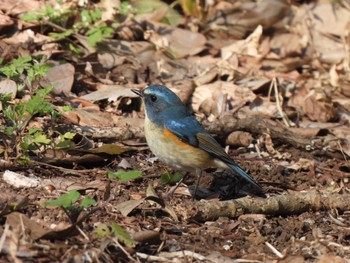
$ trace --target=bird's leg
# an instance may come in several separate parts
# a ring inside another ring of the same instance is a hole
[[[180,185],[187,177],[189,174],[189,172],[186,172],[184,176],[179,180],[173,188],[168,194],[167,196],[167,200],[169,200],[173,198],[173,195],[176,190]]]
[[[194,193],[192,197],[192,200],[194,200],[197,192],[198,188],[202,173],[202,170],[198,168],[196,168],[196,171],[197,181],[196,181]]]

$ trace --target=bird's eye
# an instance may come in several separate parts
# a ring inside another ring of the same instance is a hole
[[[150,98],[151,101],[154,102],[157,100],[157,96],[153,95],[151,95]]]

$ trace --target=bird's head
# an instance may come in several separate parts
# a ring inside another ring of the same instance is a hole
[[[164,114],[170,114],[174,112],[179,112],[186,111],[186,107],[177,95],[172,91],[168,88],[162,85],[156,84],[148,87],[141,91],[139,90],[131,90],[135,93],[141,97],[145,103],[146,113],[149,118],[154,120],[159,118],[159,116],[164,116]]]

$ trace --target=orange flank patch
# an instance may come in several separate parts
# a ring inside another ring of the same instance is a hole
[[[187,146],[194,147],[192,146],[191,146],[184,142],[179,139],[179,137],[174,134],[166,128],[165,127],[163,132],[164,138],[168,139],[170,142],[170,140],[174,143],[181,147],[189,147]]]

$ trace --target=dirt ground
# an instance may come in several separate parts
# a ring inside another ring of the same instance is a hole
[[[287,262],[350,262],[350,182],[350,128],[350,79],[349,44],[350,4],[344,1],[180,1],[176,4],[171,1],[35,1],[21,2],[2,0],[0,4],[0,224],[0,262]],[[177,189],[171,199],[169,195],[175,184],[174,178],[186,174],[164,164],[151,153],[146,143],[143,130],[144,110],[141,100],[130,89],[142,89],[153,83],[165,84],[179,96],[203,125],[227,151],[235,162],[257,180],[264,190],[266,198],[257,197],[249,185],[230,172],[209,168],[202,176],[196,198],[192,200],[196,176],[191,173]],[[40,98],[46,86],[52,87]]]

